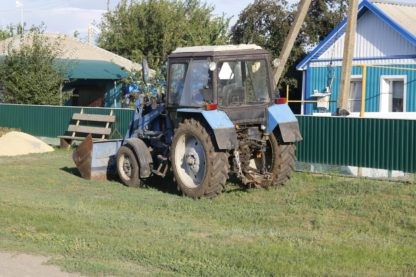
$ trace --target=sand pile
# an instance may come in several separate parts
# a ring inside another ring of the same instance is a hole
[[[25,133],[20,132],[12,131],[0,137],[0,156],[12,156],[23,155],[33,153],[39,153],[50,152],[54,150],[52,147],[37,138]]]

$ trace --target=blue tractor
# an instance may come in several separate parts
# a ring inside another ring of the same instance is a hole
[[[83,142],[74,153],[73,158],[84,177],[87,170],[90,176],[98,175],[103,168],[107,173],[115,171],[123,184],[138,188],[145,180],[153,175],[164,177],[171,171],[178,188],[184,195],[194,198],[214,197],[222,192],[229,176],[234,174],[245,186],[258,187],[266,187],[283,184],[289,177],[295,164],[295,142],[302,140],[297,120],[287,104],[281,103],[274,93],[273,73],[270,67],[271,62],[268,52],[255,45],[228,45],[224,46],[201,46],[178,48],[168,57],[168,65],[166,95],[151,97],[144,95],[137,100],[134,117],[123,140],[100,142]],[[91,160],[86,167],[84,159]]]

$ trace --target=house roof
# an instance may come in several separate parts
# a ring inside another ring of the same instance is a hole
[[[358,10],[358,19],[366,12],[369,11],[373,13],[381,20],[397,32],[410,43],[416,46],[416,3],[394,1],[382,0],[363,0],[360,4]],[[334,41],[335,41],[344,34],[346,29],[347,19],[344,19],[331,33],[308,54],[297,66],[297,70],[304,70],[307,64],[312,60],[317,58],[331,46]]]
[[[416,35],[416,3],[411,4],[409,3],[403,3],[401,4],[396,1],[383,1],[377,0],[379,1],[373,1],[375,6],[383,12],[390,18],[394,20],[398,25],[402,27],[410,33],[415,39]]]
[[[45,33],[41,36],[43,36],[52,43],[58,42],[60,52],[58,56],[61,59],[77,60],[96,61],[103,61],[110,62],[128,71],[141,71],[141,65],[111,52],[93,45],[81,41],[73,37],[65,35]],[[22,43],[29,44],[33,42],[30,36],[26,36],[22,38],[19,36],[15,36],[2,41],[0,41],[0,55],[7,55],[11,49],[19,49]]]
[[[107,80],[118,80],[122,78],[128,77],[128,72],[124,70],[117,65],[113,63],[108,61],[96,60],[86,60],[64,59],[59,59],[58,64],[66,73],[67,78],[71,80],[76,79],[84,79]]]

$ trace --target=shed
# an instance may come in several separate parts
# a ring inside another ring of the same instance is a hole
[[[109,61],[97,60],[86,60],[60,59],[59,62],[62,67],[66,69],[67,75],[67,81],[62,89],[65,91],[72,91],[72,96],[66,104],[73,106],[86,106],[109,107],[119,107],[120,105],[122,94],[122,87],[120,80],[129,76],[129,72],[121,68],[117,65]]]
[[[416,3],[380,0],[363,0],[359,5],[354,54],[353,59],[353,68],[351,74],[351,87],[349,95],[349,111],[358,116],[362,103],[366,113],[384,117],[405,117],[412,113],[416,112]],[[303,73],[302,100],[325,100],[319,103],[304,103],[302,107],[302,113],[307,114],[336,112],[340,84],[341,68],[346,25],[346,20],[344,20],[296,66]],[[365,78],[364,103],[361,98],[362,94],[363,74]]]
[[[67,81],[62,90],[72,92],[72,98],[65,104],[77,106],[94,106],[103,107],[120,106],[120,101],[122,97],[122,92],[120,80],[128,76],[133,71],[141,71],[141,65],[106,50],[66,35],[44,33],[39,35],[45,36],[45,40],[52,44],[57,43],[59,50],[57,65],[61,66],[66,72]],[[19,49],[22,44],[29,44],[33,41],[31,36],[17,36],[0,41],[0,55],[7,55],[12,49]]]

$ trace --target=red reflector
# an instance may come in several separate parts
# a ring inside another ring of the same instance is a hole
[[[287,98],[286,98],[280,97],[282,98],[276,98],[275,100],[275,104],[286,104],[287,102]]]
[[[215,103],[211,103],[206,105],[206,110],[209,110],[207,111],[212,110],[216,110],[218,105]]]

